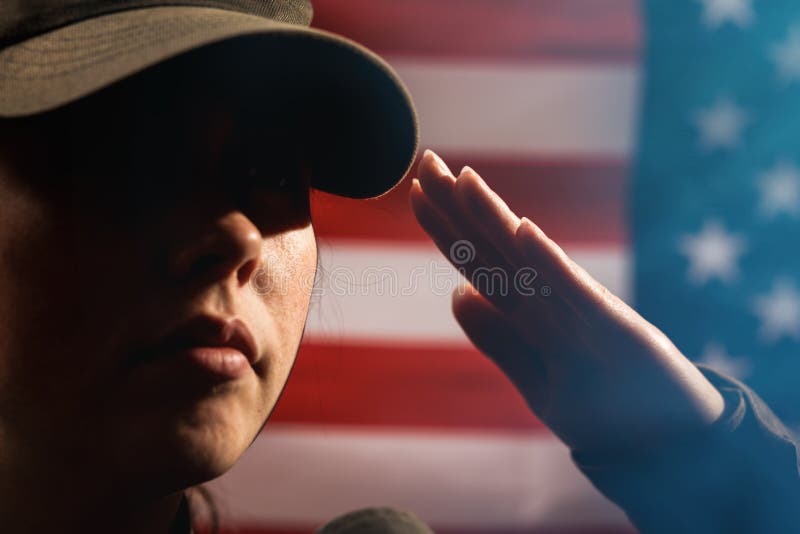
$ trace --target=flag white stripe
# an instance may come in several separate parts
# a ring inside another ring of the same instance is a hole
[[[410,90],[420,117],[421,146],[443,151],[459,151],[475,155],[487,153],[496,156],[504,155],[591,156],[623,157],[629,154],[632,146],[639,73],[635,65],[620,63],[536,64],[489,62],[455,62],[388,57]]]
[[[611,526],[628,526],[624,514],[598,493],[572,463],[564,446],[545,433],[509,434],[431,434],[367,431],[339,428],[269,425],[233,469],[224,476],[209,484],[229,524],[311,525],[324,521],[349,510],[372,505],[392,505],[410,509],[435,526],[454,528],[489,528]]]
[[[422,344],[441,343],[449,345],[468,343],[450,310],[450,296],[460,278],[456,271],[433,245],[415,244],[393,244],[332,239],[320,242],[321,267],[306,329],[307,339],[318,342],[326,340],[356,342],[360,340],[395,345],[399,343]],[[613,292],[625,300],[630,296],[630,262],[626,250],[609,247],[568,247],[564,248],[573,259]],[[506,287],[511,290],[514,279],[509,279]],[[537,283],[533,287],[539,288],[547,282]],[[498,278],[497,287],[502,287]]]

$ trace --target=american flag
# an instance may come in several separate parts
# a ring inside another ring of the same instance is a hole
[[[421,149],[434,148],[454,171],[469,164],[521,214],[530,217],[603,284],[668,333],[685,353],[749,380],[785,417],[790,402],[800,407],[794,386],[800,322],[797,283],[800,255],[786,252],[798,246],[798,187],[800,146],[788,121],[800,105],[800,9],[789,2],[738,0],[651,0],[642,8],[651,22],[644,33],[637,0],[316,0],[313,25],[351,37],[385,56],[408,85],[421,117]],[[624,513],[598,493],[569,460],[568,452],[530,412],[507,378],[471,346],[451,316],[449,295],[429,275],[452,270],[419,228],[407,204],[408,182],[391,193],[375,201],[351,201],[317,193],[314,214],[321,250],[320,290],[309,317],[305,339],[287,387],[263,433],[231,472],[211,484],[230,531],[261,533],[302,533],[337,515],[363,506],[388,505],[411,509],[442,533],[633,533]],[[648,44],[645,67],[640,67],[640,41]]]

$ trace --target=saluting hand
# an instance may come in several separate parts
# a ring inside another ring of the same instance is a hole
[[[422,157],[409,197],[417,220],[448,259],[454,242],[467,240],[475,250],[475,259],[464,266],[457,257],[455,264],[473,284],[453,295],[453,313],[475,346],[491,358],[517,387],[539,419],[573,450],[612,453],[659,443],[665,439],[704,428],[719,418],[725,405],[722,396],[664,334],[609,291],[573,261],[529,219],[519,218],[476,172],[466,167],[456,179],[437,156],[428,150]],[[513,277],[522,269],[537,273],[536,281],[551,288],[547,295],[515,286]],[[476,282],[478,275],[502,268],[509,279],[508,291]]]

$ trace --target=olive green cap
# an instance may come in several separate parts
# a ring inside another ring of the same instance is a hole
[[[412,167],[419,141],[419,127],[415,107],[406,86],[388,63],[366,47],[334,33],[310,27],[314,8],[309,0],[1,0],[0,5],[0,118],[20,118],[43,114],[78,101],[151,67],[194,54],[206,53],[230,72],[236,72],[229,83],[253,85],[245,105],[255,113],[264,110],[279,111],[285,120],[303,124],[303,142],[307,143],[314,170],[314,188],[351,198],[369,198],[382,195],[396,185]]]

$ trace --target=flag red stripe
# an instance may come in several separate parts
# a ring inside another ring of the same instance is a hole
[[[556,59],[629,60],[635,57],[639,41],[639,29],[636,0],[557,0],[528,0],[508,2],[492,0],[406,0],[399,2],[392,0],[316,0],[313,26],[340,33],[364,44],[382,54],[459,59],[512,60]]]
[[[483,176],[518,214],[527,216],[542,227],[556,241],[576,244],[605,245],[624,245],[626,241],[625,220],[625,165],[615,161],[593,161],[586,159],[570,161],[512,160],[506,158],[499,160],[447,154],[446,160],[455,173],[467,163]],[[406,180],[393,191],[381,198],[369,201],[346,199],[320,193],[315,193],[314,208],[315,226],[320,237],[329,237],[395,241],[428,241],[426,236],[416,222],[408,205],[407,196],[411,177],[416,176],[416,162]]]
[[[290,378],[270,421],[298,424],[366,425],[373,427],[396,427],[431,429],[438,432],[457,429],[502,430],[526,430],[542,428],[541,424],[532,414],[518,392],[492,362],[472,348],[414,347],[396,347],[376,345],[307,344],[302,346]]]

